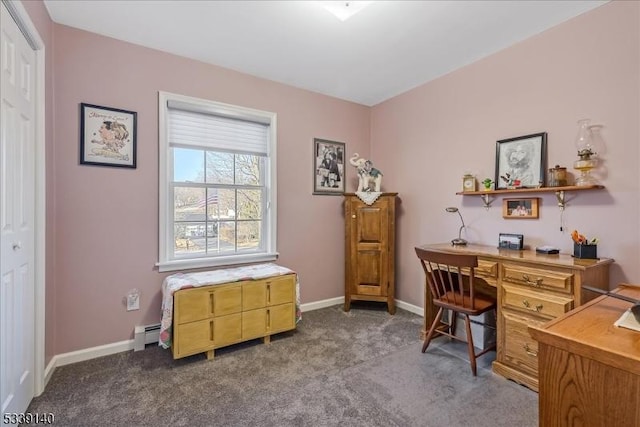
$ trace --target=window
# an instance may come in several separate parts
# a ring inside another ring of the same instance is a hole
[[[200,99],[159,92],[159,150],[160,156],[159,179],[159,271],[166,271],[276,260],[276,114]]]

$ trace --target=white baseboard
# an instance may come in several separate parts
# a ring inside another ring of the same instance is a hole
[[[302,303],[300,307],[302,312],[311,311],[332,306],[342,304],[344,303],[344,297],[337,297],[334,298],[303,304]]]
[[[424,317],[424,308],[413,305],[400,300],[396,300],[396,305],[397,307],[418,315]]]
[[[303,304],[301,306],[301,312],[311,311],[332,306],[342,304],[344,304],[344,297],[337,297],[335,298]],[[395,301],[397,307],[418,315],[420,316],[424,316],[424,309],[420,307],[405,302],[400,300]]]

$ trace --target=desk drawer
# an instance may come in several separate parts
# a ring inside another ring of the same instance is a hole
[[[475,276],[483,278],[488,280],[488,282],[495,286],[498,275],[498,263],[494,261],[490,261],[486,260],[478,259],[478,265],[475,270]],[[468,275],[470,270],[467,267],[462,269],[463,274]]]
[[[552,295],[543,291],[530,290],[506,285],[502,285],[502,306],[508,308],[538,315],[549,318],[557,318],[573,308],[573,299],[564,296]]]
[[[543,321],[537,321],[527,317],[519,316],[508,311],[504,310],[502,314],[504,322],[505,334],[505,341],[503,349],[504,353],[504,362],[521,371],[537,377],[538,367],[538,342],[531,337],[528,332],[528,325],[542,326],[545,322]]]
[[[572,293],[573,277],[573,273],[533,268],[524,266],[505,263],[502,267],[502,283],[511,283],[535,288],[548,289],[568,293]]]

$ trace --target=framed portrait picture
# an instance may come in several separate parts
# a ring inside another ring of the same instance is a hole
[[[345,186],[344,178],[345,156],[345,143],[314,138],[313,145],[313,195],[343,195]]]
[[[137,113],[130,111],[82,103],[81,105],[80,164],[119,167],[136,168],[136,139]]]
[[[537,219],[539,216],[539,198],[523,198],[519,199],[503,199],[503,218],[508,219]]]
[[[524,188],[536,188],[545,186],[546,154],[547,133],[545,132],[497,141],[496,150],[495,189]]]

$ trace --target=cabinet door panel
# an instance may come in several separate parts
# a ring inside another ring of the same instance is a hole
[[[209,350],[213,347],[213,320],[204,320],[180,325],[179,324],[174,334],[175,336],[175,342],[172,344],[176,346],[177,357],[181,357]]]
[[[355,266],[355,286],[354,293],[365,295],[377,295],[382,296],[386,295],[387,276],[386,269],[382,267],[386,264],[386,258],[387,252],[377,249],[371,250],[359,250],[357,262]]]
[[[293,302],[295,299],[295,275],[292,274],[266,280],[267,292],[267,305],[276,305]]]
[[[367,206],[366,205],[358,207],[357,239],[358,243],[381,243],[387,240],[385,231],[386,227],[386,210],[382,209],[378,206]]]
[[[214,328],[213,341],[216,348],[235,343],[240,342],[242,338],[242,313],[236,313],[229,315],[215,318],[214,323]]]
[[[286,330],[293,329],[295,322],[295,315],[294,304],[290,303],[270,307],[267,314],[268,324],[267,333],[275,333]]]
[[[267,322],[266,309],[262,308],[245,312],[242,313],[242,339],[246,340],[266,336]]]

